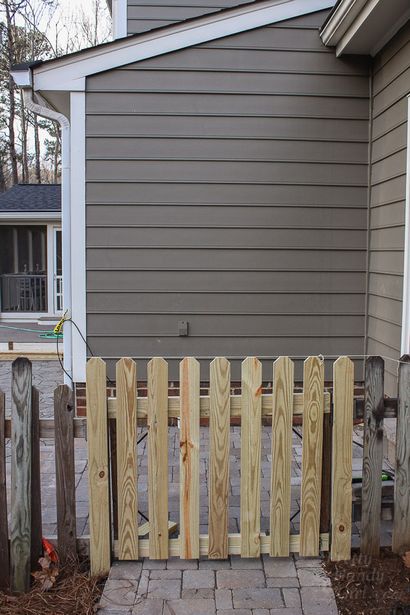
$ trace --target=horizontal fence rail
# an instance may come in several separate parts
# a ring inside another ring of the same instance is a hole
[[[263,553],[276,558],[294,552],[311,557],[328,550],[333,561],[351,558],[352,507],[352,441],[354,417],[364,416],[361,546],[362,554],[377,555],[380,547],[381,478],[383,418],[397,415],[397,460],[394,497],[393,550],[400,553],[410,542],[410,364],[407,356],[401,359],[397,400],[383,398],[383,360],[377,356],[367,359],[363,399],[354,396],[354,365],[348,357],[341,357],[333,364],[333,383],[330,391],[324,388],[323,363],[319,357],[309,357],[305,360],[303,390],[294,390],[294,362],[282,356],[272,364],[272,392],[262,394],[261,365],[256,357],[248,357],[242,364],[241,395],[231,395],[230,362],[218,357],[210,365],[209,395],[200,395],[200,365],[195,359],[188,357],[180,362],[179,396],[170,395],[166,360],[154,357],[148,364],[147,397],[137,396],[138,366],[131,358],[120,359],[116,368],[116,397],[107,397],[106,363],[95,357],[87,364],[87,418],[75,418],[72,392],[66,385],[56,388],[54,399],[55,419],[39,420],[39,394],[32,385],[31,362],[21,357],[13,363],[11,389],[12,419],[5,419],[6,397],[0,390],[0,586],[25,591],[29,587],[30,575],[41,552],[41,518],[39,438],[55,438],[57,535],[47,537],[57,545],[61,561],[69,561],[85,549],[90,553],[92,573],[107,573],[113,556],[125,561],[146,557],[159,560],[167,557],[224,559],[233,554],[251,558]],[[90,537],[76,538],[74,438],[88,438]],[[178,420],[180,455],[180,522],[178,538],[169,537],[169,531],[176,526],[168,512],[168,425]],[[229,533],[230,425],[240,423],[240,532]],[[302,425],[302,461],[300,534],[290,532],[292,439],[293,422]],[[138,453],[136,445],[138,423],[148,427],[148,482],[149,522],[138,525]],[[269,532],[260,530],[261,456],[262,424],[270,425],[272,444],[270,468]],[[208,496],[199,495],[200,465],[199,437],[201,423],[209,428],[208,473]],[[7,516],[5,443],[10,439],[12,456],[10,525]],[[208,506],[208,534],[200,534],[199,513],[204,497]]]

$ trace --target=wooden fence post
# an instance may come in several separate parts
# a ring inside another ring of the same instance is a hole
[[[400,553],[403,548],[410,548],[410,357],[407,355],[401,358],[402,363],[399,366],[398,403],[398,409],[396,439],[396,466],[395,481],[394,504],[394,518],[392,547],[394,552]]]
[[[150,530],[149,535],[149,558],[154,559],[167,559],[169,550],[168,539],[168,363],[162,358],[156,357],[149,361],[147,367],[148,401],[148,479],[149,513]]]
[[[108,574],[111,564],[111,549],[109,479],[107,398],[106,385],[106,363],[99,358],[91,358],[87,364],[86,384],[87,406],[87,429],[89,472],[90,547],[91,575]]]
[[[66,385],[59,385],[54,392],[55,449],[56,485],[57,517],[57,528],[58,550],[60,560],[63,564],[75,562],[77,556],[76,545],[76,514],[75,481],[74,436],[74,410],[72,390]]]
[[[5,396],[4,392],[0,390],[0,509],[1,513],[0,518],[0,589],[8,589],[10,581],[10,570],[9,554],[8,531],[7,499],[6,476],[5,438]]]
[[[213,559],[228,559],[228,554],[229,470],[230,415],[230,363],[224,357],[214,358],[210,365],[210,403],[209,450],[209,519],[208,523],[209,533],[209,547],[208,558]]]
[[[300,556],[317,556],[319,552],[322,463],[323,437],[324,391],[324,361],[318,357],[308,357],[304,363],[304,404],[302,450],[301,520],[300,525]]]
[[[365,380],[364,436],[362,491],[361,545],[361,552],[366,555],[377,557],[379,555],[380,539],[381,493],[382,482],[383,440],[384,396],[384,362],[381,357],[373,356],[366,359]]]
[[[120,560],[138,560],[138,518],[136,437],[137,431],[137,412],[136,397],[137,393],[136,378],[136,364],[131,358],[123,358],[117,362],[116,369],[117,403],[117,460],[118,520],[119,554]]]
[[[332,561],[350,560],[351,556],[352,508],[352,458],[354,377],[354,363],[347,357],[339,357],[335,362],[333,368],[334,392],[333,437],[331,518],[332,535],[331,540],[331,557]]]
[[[31,546],[31,507],[32,419],[31,411],[32,389],[32,369],[31,362],[25,358],[17,358],[12,365],[11,407],[12,411],[11,456],[11,577],[11,587],[13,591],[21,593],[26,592],[30,585]]]
[[[290,520],[291,506],[291,477],[292,443],[293,405],[294,373],[294,363],[287,357],[280,357],[273,364],[272,420],[272,449],[271,472],[270,532],[270,555],[274,557],[289,557]]]
[[[200,363],[192,357],[186,357],[180,363],[180,397],[181,401],[180,412],[180,539],[180,557],[184,559],[199,559],[199,476],[200,470],[199,466],[200,430]]]
[[[261,428],[262,384],[262,364],[256,357],[247,357],[242,363],[242,391],[241,414],[241,467],[240,490],[240,521],[241,543],[241,557],[259,557],[260,553],[260,499],[261,469],[260,465],[261,455]]]
[[[36,570],[39,558],[42,554],[42,517],[41,494],[40,457],[40,425],[39,402],[39,391],[34,387],[32,387],[32,402],[31,406],[32,418],[32,439],[31,448],[32,452],[31,465],[31,569]]]

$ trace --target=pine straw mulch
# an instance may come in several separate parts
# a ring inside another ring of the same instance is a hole
[[[102,592],[105,580],[104,578],[91,577],[87,570],[87,563],[82,563],[68,566],[59,570],[58,574],[52,587],[45,592],[43,582],[39,579],[35,579],[30,592],[18,596],[0,592],[0,615],[95,615]]]
[[[379,558],[371,558],[355,553],[350,561],[337,563],[326,560],[323,567],[331,580],[335,595],[340,615],[410,615],[410,567],[406,567],[403,557],[394,554],[388,549],[382,549]]]

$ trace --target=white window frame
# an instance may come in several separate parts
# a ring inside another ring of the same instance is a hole
[[[54,257],[55,247],[54,228],[62,228],[54,222],[26,219],[22,220],[8,219],[2,218],[0,221],[0,226],[46,226],[46,247],[47,253],[46,257],[47,269],[47,312],[0,312],[0,322],[10,322],[37,321],[40,319],[48,318],[57,319],[61,313],[56,313],[54,302]]]

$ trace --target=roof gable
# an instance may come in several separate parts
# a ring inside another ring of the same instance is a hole
[[[85,77],[135,62],[231,35],[333,7],[335,0],[264,0],[220,11],[173,25],[125,38],[97,47],[49,61],[31,68],[33,76],[34,91],[85,91]],[[13,72],[16,83],[22,87],[27,87],[27,70]]]

